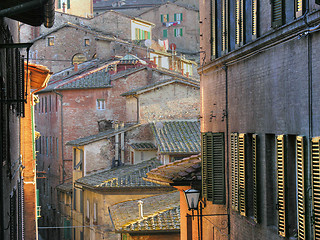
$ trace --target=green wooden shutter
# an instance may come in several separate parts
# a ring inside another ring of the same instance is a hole
[[[297,136],[296,141],[296,148],[297,170],[297,181],[298,203],[298,239],[302,240],[306,239],[306,215],[305,188],[306,190],[305,181],[305,160],[306,156],[305,147],[305,142],[304,137],[300,136]]]
[[[295,2],[295,17],[297,18],[303,15],[303,14],[305,10],[305,1],[303,0],[294,0]]]
[[[70,9],[70,0],[67,0],[67,9]]]
[[[142,37],[141,35],[142,38],[140,38],[144,40],[145,38],[145,32],[143,31],[141,31],[142,35],[141,33]]]
[[[257,144],[258,139],[258,135],[254,134],[252,136],[252,159],[253,177],[253,214],[253,218],[256,223],[258,222],[258,190],[257,173],[257,148],[258,142]]]
[[[222,54],[224,54],[228,52],[228,14],[229,16],[228,7],[228,0],[223,0],[222,3]]]
[[[180,28],[180,36],[183,36],[183,30],[184,29]]]
[[[147,35],[148,39],[151,39],[151,34],[152,33],[148,32],[147,33],[148,37]]]
[[[183,21],[183,14],[181,12],[180,17],[180,21]]]
[[[213,59],[217,57],[217,51],[216,28],[216,0],[212,0],[210,1],[211,23],[211,34],[210,38],[211,46],[211,58]]]
[[[245,145],[246,135],[244,134],[239,134],[238,141],[238,149],[239,169],[239,210],[241,215],[246,216],[246,197],[245,170],[245,156],[246,158]]]
[[[316,137],[312,139],[311,153],[312,163],[312,197],[314,222],[313,233],[313,238],[316,239],[320,239],[320,137]]]
[[[167,29],[164,29],[163,32],[163,38],[167,38]]]
[[[225,204],[225,190],[224,167],[224,133],[203,133],[202,136],[202,178],[203,196],[207,198],[208,201],[212,201],[214,205],[215,204]]]
[[[284,24],[284,1],[282,0],[272,0],[271,5],[271,11],[272,27],[276,27],[280,26]]]
[[[162,13],[161,16],[161,22],[164,22],[163,15]]]
[[[276,140],[277,154],[277,191],[278,203],[277,201],[278,209],[278,234],[283,237],[286,237],[286,212],[285,185],[285,136],[283,135],[279,135]]]
[[[238,195],[239,181],[238,177],[239,175],[238,156],[238,134],[236,133],[232,133],[231,136],[230,141],[231,141],[230,145],[231,151],[231,201],[232,209],[236,211],[240,210],[239,209],[239,199]]]
[[[165,21],[169,22],[169,14],[167,14],[167,20]]]
[[[58,9],[61,9],[61,0],[58,0]]]
[[[253,40],[257,38],[258,32],[258,0],[252,0],[252,38]]]
[[[175,12],[174,17],[174,21],[176,21],[177,14]]]

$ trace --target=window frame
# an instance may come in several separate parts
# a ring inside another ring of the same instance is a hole
[[[52,47],[50,46],[55,46],[55,37],[54,36],[51,36],[47,37],[47,46]]]
[[[105,99],[97,99],[96,102],[96,109],[99,110],[105,110],[105,104],[106,106]]]

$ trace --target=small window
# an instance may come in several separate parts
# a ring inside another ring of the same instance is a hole
[[[161,14],[161,22],[169,22],[169,14]]]
[[[84,39],[84,46],[90,46],[90,39]]]
[[[90,203],[88,199],[87,200],[87,203],[86,216],[88,222],[90,219]]]
[[[97,203],[94,203],[93,208],[93,221],[96,225],[97,223]]]
[[[174,36],[177,37],[183,36],[183,29],[182,28],[178,29],[179,28],[175,29],[174,30]]]
[[[48,37],[48,46],[54,46],[54,37]]]
[[[97,110],[104,110],[105,108],[105,99],[97,99]]]
[[[174,21],[182,21],[183,19],[182,13],[175,13],[174,16]]]

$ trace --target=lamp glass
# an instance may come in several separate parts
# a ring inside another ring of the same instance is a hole
[[[200,191],[195,189],[191,189],[184,191],[185,195],[189,210],[194,209],[192,210],[196,210],[198,207],[199,199],[200,195]]]

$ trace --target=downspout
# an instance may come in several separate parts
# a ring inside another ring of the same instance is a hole
[[[225,119],[226,127],[226,138],[225,136],[226,142],[226,171],[227,197],[227,211],[228,223],[227,221],[228,227],[228,239],[230,239],[230,209],[229,190],[229,126],[228,107],[229,106],[228,99],[228,67],[229,66],[225,65],[221,68],[225,71],[225,105],[225,111],[223,115],[223,122]]]
[[[63,95],[55,90],[51,91],[59,96],[60,96],[61,104],[61,147],[62,163],[62,183],[64,183],[65,176],[63,175],[65,175],[65,171],[64,156],[64,136],[63,121],[64,123],[63,118]]]

